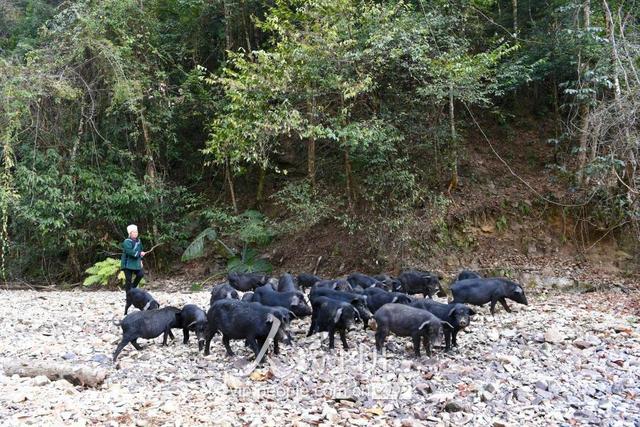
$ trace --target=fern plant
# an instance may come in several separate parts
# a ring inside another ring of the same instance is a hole
[[[85,279],[83,283],[84,286],[90,286],[95,285],[106,286],[115,282],[124,283],[124,273],[120,269],[120,260],[113,258],[107,258],[104,260],[96,263],[85,271],[88,275]]]

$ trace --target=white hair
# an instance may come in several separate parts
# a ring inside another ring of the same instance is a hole
[[[128,234],[130,234],[135,231],[136,233],[138,230],[138,229],[136,225],[132,224],[127,226],[127,230]]]

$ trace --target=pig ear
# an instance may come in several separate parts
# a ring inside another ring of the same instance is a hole
[[[445,321],[442,321],[442,326],[445,327],[446,327],[453,330],[454,329],[452,325],[449,323]]]
[[[418,329],[421,330],[426,326],[430,324],[430,321],[426,321],[422,323]]]
[[[469,308],[469,315],[472,316],[477,314],[474,310]]]
[[[336,312],[334,316],[334,323],[337,323],[339,320],[342,314],[343,309],[341,308],[339,308]]]
[[[294,312],[293,313],[290,309],[288,312],[290,316],[294,317],[292,318],[297,318],[297,317]]]
[[[187,328],[190,328],[198,322],[194,321],[188,325]]]
[[[451,309],[448,314],[448,317],[451,317],[454,313],[456,309],[455,307]]]

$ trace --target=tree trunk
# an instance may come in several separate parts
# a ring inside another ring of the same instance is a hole
[[[228,158],[225,161],[225,173],[228,185],[229,186],[230,196],[235,214],[238,214],[238,209],[235,194],[233,181],[231,175],[231,171]]]
[[[87,366],[78,366],[74,364],[53,364],[49,361],[36,361],[32,360],[16,361],[6,361],[3,367],[4,373],[8,376],[17,375],[21,377],[30,377],[45,376],[52,381],[64,379],[72,384],[95,388],[104,382],[109,373],[104,369],[98,368],[94,368]]]
[[[315,166],[316,160],[316,142],[314,138],[309,138],[308,143],[308,177],[311,184],[314,189],[316,185],[315,177],[316,165]]]
[[[222,3],[223,7],[223,11],[225,23],[225,41],[226,51],[230,51],[232,47],[231,36],[231,24],[230,22],[231,18],[231,14],[229,9],[229,5],[227,4],[227,0],[223,0]],[[225,57],[227,55],[225,51]]]
[[[578,180],[583,184],[585,179],[584,174],[584,168],[586,164],[586,159],[589,137],[589,120],[590,110],[588,102],[580,105],[580,120],[582,121],[580,127],[579,146],[577,170]],[[586,31],[590,26],[590,0],[586,0],[583,9],[583,26]],[[580,61],[578,72],[580,76],[585,75],[588,65]]]
[[[246,43],[247,51],[250,52],[252,51],[250,35],[249,31],[250,27],[249,22],[250,24],[250,20],[248,17],[247,6],[246,1],[242,1],[242,15],[244,31],[245,39]]]
[[[157,171],[155,163],[155,157],[150,135],[149,126],[145,118],[145,111],[143,107],[140,114],[140,117],[143,133],[146,157],[147,157],[146,174],[148,176],[148,180],[151,187],[155,188],[157,183]],[[152,219],[151,228],[151,240],[156,242],[159,235],[157,224]],[[158,254],[154,252],[153,255],[154,264],[158,269],[162,267],[159,261],[160,257],[157,256]],[[162,203],[157,198],[153,201],[157,206]]]
[[[266,169],[262,164],[259,168],[259,177],[256,195],[256,204],[258,208],[262,207],[263,198],[264,186],[266,175]]]
[[[512,0],[513,18],[513,25],[514,37],[516,37],[518,32],[518,1],[516,0]]]
[[[611,45],[611,59],[613,67],[614,95],[617,108],[620,115],[624,115],[624,111],[621,99],[621,90],[619,76],[619,71],[624,69],[620,60],[615,35],[615,26],[609,6],[606,0],[603,0],[603,9],[605,13],[607,34]],[[633,185],[633,181],[635,177],[636,163],[633,142],[627,125],[623,123],[622,127],[622,131],[624,135],[624,141],[628,156],[625,167],[625,175],[622,179],[626,179],[625,185],[629,190],[626,197],[630,200],[633,198],[630,192]],[[625,75],[626,88],[630,87]]]
[[[350,212],[353,213],[354,211],[354,198],[352,194],[353,189],[352,184],[352,172],[349,153],[348,149],[344,149],[345,170],[346,186],[346,190],[348,201],[348,207]]]
[[[450,127],[452,146],[453,155],[454,157],[452,167],[451,176],[448,188],[448,192],[451,193],[452,190],[455,190],[458,184],[458,178],[457,167],[458,155],[457,138],[455,124],[454,98],[453,93],[453,87],[451,84],[450,88],[449,105]]]
[[[615,36],[615,28],[610,9],[606,0],[603,0],[603,10],[605,11],[606,27],[607,34],[611,45],[611,59],[613,67],[613,78],[616,103],[619,105],[620,101],[621,93],[620,83],[618,74],[619,62]]]
[[[316,142],[313,136],[308,139],[308,177],[311,184],[314,189],[316,184],[315,178],[316,168]],[[310,125],[313,125],[315,121],[315,97],[312,96],[312,100],[308,107],[310,118]]]
[[[156,178],[156,168],[154,159],[153,148],[151,143],[150,136],[149,127],[144,115],[144,108],[140,114],[140,119],[143,132],[143,137],[145,148],[145,153],[147,157],[146,174],[148,175],[151,182],[154,183]]]

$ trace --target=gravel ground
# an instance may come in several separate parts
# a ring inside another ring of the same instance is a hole
[[[433,358],[414,359],[409,338],[389,337],[384,356],[375,354],[373,331],[349,333],[350,350],[344,351],[336,339],[337,350],[328,353],[326,333],[305,338],[309,319],[297,320],[290,326],[296,337],[293,346],[281,346],[281,355],[271,356],[249,376],[241,376],[253,354],[238,341],[231,343],[238,356],[227,358],[218,335],[212,341],[212,355],[205,357],[198,353],[195,341],[182,345],[182,332],[176,331],[176,340],[162,348],[161,339],[142,341],[142,352],[127,345],[115,366],[110,359],[122,332],[111,321],[122,317],[124,302],[123,292],[63,292],[1,291],[0,364],[24,360],[106,369],[108,377],[98,389],[75,386],[64,380],[50,381],[45,377],[25,378],[0,374],[0,424],[6,426],[27,424],[48,425],[193,425],[197,424],[250,425],[376,425],[381,424],[406,425],[609,425],[640,426],[640,336],[637,317],[607,310],[607,302],[619,299],[616,293],[540,295],[529,295],[530,306],[512,304],[513,314],[498,308],[495,319],[482,307],[467,332],[459,335],[459,348],[450,355],[437,348]],[[191,302],[207,308],[209,292],[171,293],[152,292],[160,303],[178,306]],[[638,293],[624,298],[637,301]]]

